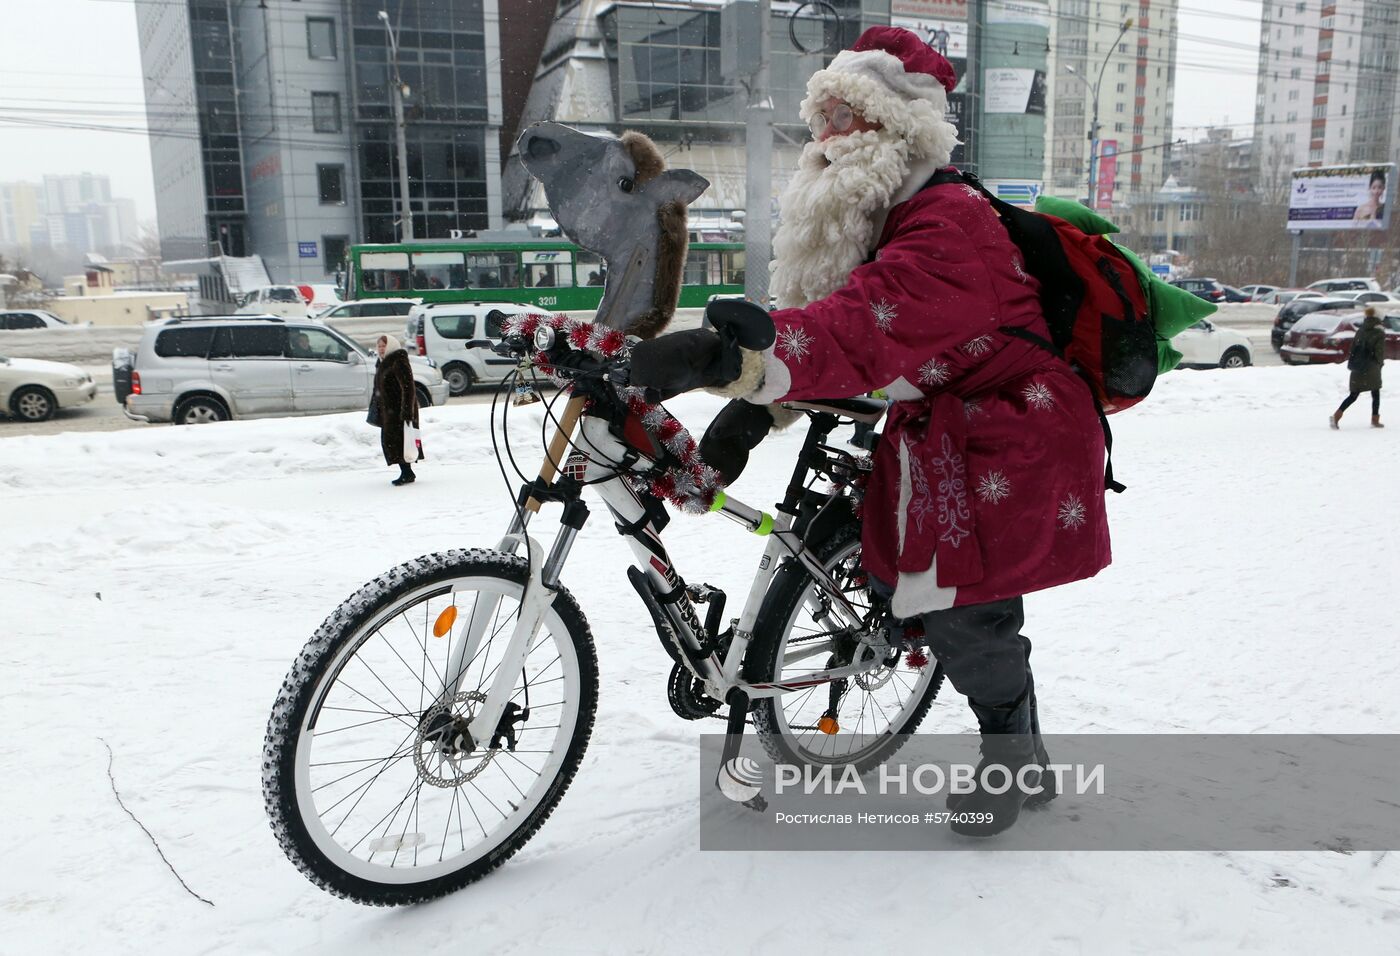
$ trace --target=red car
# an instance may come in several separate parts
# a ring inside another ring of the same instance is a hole
[[[1364,320],[1364,312],[1324,312],[1310,314],[1299,319],[1286,334],[1279,354],[1285,364],[1306,364],[1341,363],[1347,360],[1354,335]],[[1386,359],[1400,361],[1400,313],[1382,316],[1386,342]]]

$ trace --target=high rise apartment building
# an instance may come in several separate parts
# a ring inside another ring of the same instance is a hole
[[[1400,101],[1394,80],[1400,61],[1400,0],[1286,0],[1268,0],[1263,4],[1255,121],[1255,160],[1267,180],[1293,167],[1394,161],[1400,153]]]
[[[1067,198],[1087,198],[1090,143],[1096,84],[1100,145],[1109,144],[1116,157],[1105,161],[1102,148],[1099,181],[1101,189],[1112,183],[1112,206],[1155,192],[1162,186],[1173,135],[1173,106],[1176,64],[1178,0],[1130,0],[1126,3],[1097,0],[1055,0],[1054,78],[1052,83],[1054,116],[1050,137],[1047,192]],[[1123,33],[1123,25],[1131,19],[1133,24]]]
[[[108,176],[88,173],[65,175],[45,175],[41,183],[16,182],[0,184],[0,246],[64,248],[77,253],[118,253],[138,235],[134,204],[129,198],[113,197]]]

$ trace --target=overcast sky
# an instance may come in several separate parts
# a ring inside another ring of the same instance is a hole
[[[140,59],[132,0],[3,0],[6,25],[0,32],[0,181],[37,180],[46,173],[103,172],[111,177],[114,194],[134,198],[141,220],[154,219],[154,198],[147,143],[142,133],[86,129],[54,129],[54,124],[136,128],[144,122]],[[1181,0],[1175,116],[1178,136],[1195,139],[1201,127],[1215,123],[1250,124],[1253,118],[1260,0]],[[1248,136],[1247,125],[1236,127]]]

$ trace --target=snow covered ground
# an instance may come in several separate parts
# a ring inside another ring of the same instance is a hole
[[[593,742],[575,784],[537,837],[499,872],[449,899],[405,911],[370,910],[334,899],[307,883],[280,854],[263,815],[258,762],[267,712],[289,663],[320,620],[363,581],[398,562],[432,550],[493,543],[507,520],[508,499],[490,446],[486,407],[452,406],[425,414],[426,461],[415,486],[392,489],[372,431],[355,415],[0,440],[0,551],[7,564],[0,596],[0,761],[9,847],[0,870],[0,952],[355,953],[881,952],[916,947],[961,952],[1393,951],[1400,942],[1400,857],[1395,854],[1090,853],[702,854],[696,848],[696,735],[719,727],[678,721],[664,702],[665,658],[623,573],[628,551],[601,516],[587,527],[564,576],[593,622],[604,680]],[[1335,366],[1170,374],[1146,404],[1115,419],[1116,470],[1130,491],[1110,501],[1115,563],[1095,580],[1034,596],[1026,602],[1047,732],[1388,732],[1400,727],[1400,654],[1395,647],[1395,586],[1400,580],[1400,435],[1367,428],[1362,401],[1335,434],[1324,423],[1344,387],[1346,372]],[[665,534],[685,576],[741,594],[759,542],[719,519],[678,516]],[[772,501],[787,474],[797,435],[768,441],[735,493],[758,505]],[[110,794],[101,737],[111,744],[123,797],[207,906],[187,896]],[[516,445],[526,469],[538,462],[539,406],[517,415]],[[924,724],[929,731],[971,729],[966,710],[947,693]],[[698,432],[718,401],[692,396],[672,406]]]

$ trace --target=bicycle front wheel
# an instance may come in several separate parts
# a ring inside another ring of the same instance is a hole
[[[753,715],[754,725],[769,756],[777,762],[798,765],[853,765],[863,774],[894,754],[927,714],[943,682],[942,667],[932,662],[920,668],[911,667],[902,651],[895,650],[861,674],[756,701]],[[833,600],[799,562],[788,563],[775,577],[745,660],[746,679],[752,683],[793,682],[820,671],[850,663],[859,646],[857,637],[833,610]],[[819,561],[852,606],[865,615],[872,607],[867,574],[862,570],[860,525],[853,522],[838,529],[818,551]]]
[[[322,624],[290,669],[274,706],[264,743],[263,790],[272,827],[286,855],[311,881],[338,896],[377,906],[414,903],[445,895],[484,876],[524,845],[554,809],[578,769],[591,732],[597,700],[597,662],[590,630],[572,595],[560,587],[515,679],[507,712],[498,742],[471,739],[465,730],[497,678],[529,575],[525,559],[478,549],[434,554],[403,564],[360,588]],[[481,637],[471,658],[461,657],[460,680],[449,673],[455,642],[465,641],[474,624]]]

